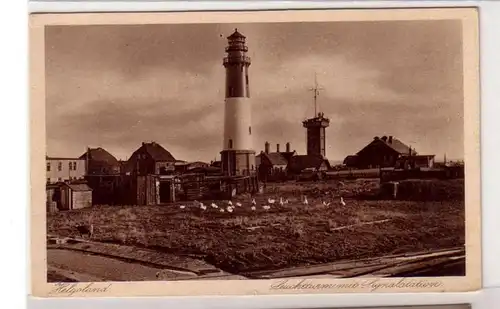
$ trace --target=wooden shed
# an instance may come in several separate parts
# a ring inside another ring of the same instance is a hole
[[[74,184],[68,183],[64,183],[60,189],[61,193],[60,198],[60,210],[68,210],[79,209],[93,206],[92,205],[92,189],[85,183],[80,183]]]
[[[47,212],[51,213],[56,212],[60,209],[58,204],[60,200],[60,189],[59,185],[55,184],[47,184],[46,187],[46,202]]]

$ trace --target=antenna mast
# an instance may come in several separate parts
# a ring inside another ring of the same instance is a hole
[[[309,90],[314,92],[313,99],[314,97],[314,117],[318,116],[317,115],[318,106],[317,105],[317,99],[319,95],[321,89],[322,91],[323,89],[323,88],[318,86],[317,79],[317,74],[315,71],[315,83],[314,88],[310,88]]]

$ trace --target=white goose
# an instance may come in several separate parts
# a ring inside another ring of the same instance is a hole
[[[279,205],[280,204],[282,207],[284,204],[284,202],[282,197],[280,197]]]
[[[264,205],[262,208],[265,210],[270,210],[271,207],[268,205]]]
[[[233,206],[232,201],[228,201],[228,203],[226,203],[230,206]]]
[[[211,203],[211,207],[217,209],[218,207],[215,203]]]
[[[179,207],[180,209],[184,209],[187,207],[184,205],[180,205]]]
[[[235,205],[238,207],[241,207],[243,205],[239,202],[238,201]]]
[[[342,206],[346,206],[346,204],[343,198],[344,197],[340,197],[340,203]]]
[[[253,205],[251,208],[252,211],[255,211],[256,209],[255,205],[254,207]]]
[[[227,209],[227,212],[232,213],[233,212],[233,208],[231,207],[227,207],[226,211]]]
[[[256,202],[254,198],[252,198],[251,204],[254,206],[256,206]]]
[[[274,204],[275,202],[275,200],[270,198],[268,198],[268,203],[270,204]]]
[[[306,205],[310,204],[309,203],[306,196],[304,196],[303,204]]]

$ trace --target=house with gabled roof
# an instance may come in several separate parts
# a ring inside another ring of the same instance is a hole
[[[324,172],[328,171],[331,167],[329,161],[320,155],[313,155],[298,155],[291,157],[291,158],[287,166],[287,173],[290,175],[297,175],[305,171],[318,172]]]
[[[373,140],[354,155],[347,156],[344,161],[345,165],[352,168],[365,169],[375,168],[394,167],[408,168],[417,167],[433,167],[434,155],[422,155],[417,153],[416,149],[412,148],[393,136],[384,136],[380,137],[376,136]]]
[[[179,161],[175,159],[173,155],[162,146],[155,142],[148,142],[150,143],[143,142],[141,146],[135,151],[127,161],[125,165],[125,174],[144,175],[149,175],[153,174],[158,175],[164,175],[173,173],[175,170],[175,164]]]
[[[85,160],[87,169],[87,175],[119,175],[121,170],[121,165],[119,161],[108,151],[101,147],[95,148],[87,148],[87,151],[80,156],[78,159]]]
[[[265,144],[265,150],[256,156],[256,164],[259,177],[262,181],[270,181],[282,179],[286,178],[286,168],[290,159],[295,155],[296,155],[296,151],[291,151],[290,147],[290,143],[286,143],[286,147],[285,151],[280,151],[280,146],[278,143],[276,146],[276,152],[270,152],[270,145],[267,141]]]

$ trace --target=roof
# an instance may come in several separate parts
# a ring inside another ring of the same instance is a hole
[[[288,164],[288,169],[293,172],[299,172],[305,169],[310,168],[316,169],[319,168],[324,162],[329,168],[329,162],[324,157],[315,155],[298,155],[291,157],[291,158]]]
[[[402,154],[409,153],[409,151],[410,147],[399,140],[395,138],[392,138],[392,143],[389,143],[389,140],[385,141],[385,145],[386,144],[393,149],[398,152]],[[412,153],[414,150],[415,149],[412,149]],[[381,141],[383,141],[382,139]]]
[[[172,154],[159,144],[155,142],[150,142],[152,143],[143,143],[142,146],[135,152],[142,150],[149,154],[153,160],[158,161],[165,161],[174,162],[178,161],[172,156]]]
[[[109,164],[109,165],[120,166],[120,163],[114,156],[104,149],[100,147],[96,148],[89,148],[87,152],[84,153],[78,158],[83,159],[87,159],[87,155],[89,155],[89,159],[92,161],[97,161]]]
[[[46,160],[82,160],[81,158],[75,157],[54,157],[46,156]]]
[[[246,37],[239,32],[237,31],[239,30],[235,29],[234,33],[227,37],[227,39],[234,39],[241,38],[245,39]]]
[[[190,170],[190,172],[194,173],[198,172],[205,173],[219,173],[221,172],[221,168],[219,167],[210,166],[207,166],[203,167],[196,167]]]
[[[344,159],[343,164],[348,165],[350,165],[355,164],[358,158],[358,155],[349,155]]]
[[[92,190],[87,184],[83,183],[75,184],[65,183],[66,187],[67,186],[74,191],[92,191]]]
[[[281,153],[277,152],[267,153],[264,152],[259,155],[265,157],[271,164],[272,165],[287,165],[288,163],[288,162],[285,157]]]
[[[400,154],[409,154],[410,148],[411,147],[407,145],[402,142],[396,138],[392,137],[393,138],[381,137],[383,138],[376,137],[366,146],[361,149],[357,154],[358,154],[364,150],[365,148],[374,143],[382,143],[395,151]],[[416,150],[412,148],[412,155],[417,155],[417,154]]]
[[[412,155],[411,158],[431,158],[435,157],[435,155]],[[411,157],[407,154],[403,154],[402,156],[403,158],[406,157]]]

